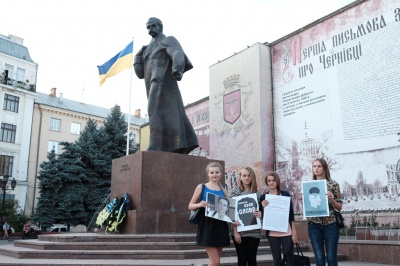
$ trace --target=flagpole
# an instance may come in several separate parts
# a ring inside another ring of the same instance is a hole
[[[126,151],[126,155],[129,155],[129,144],[130,126],[131,108],[131,100],[132,82],[132,77],[133,67],[131,64],[130,86],[129,91],[129,109],[128,118],[127,137]],[[132,39],[132,41],[132,60],[133,58],[133,45],[134,43]],[[131,38],[134,39],[134,38],[135,37]],[[133,64],[133,59],[132,62]]]

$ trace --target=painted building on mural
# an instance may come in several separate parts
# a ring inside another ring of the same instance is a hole
[[[276,160],[277,170],[289,174],[290,191],[295,197],[299,192],[296,188],[298,182],[310,179],[312,159],[319,157],[325,158],[329,164],[332,178],[340,184],[344,201],[343,210],[393,209],[399,207],[400,157],[400,104],[400,89],[398,79],[400,68],[399,50],[400,42],[400,9],[399,2],[394,0],[380,1],[356,1],[356,2],[272,43],[272,67],[274,118],[274,128],[276,144]],[[299,212],[300,206],[295,204],[295,209]]]
[[[266,171],[276,169],[282,180],[282,188],[287,190],[293,195],[295,212],[301,212],[302,205],[297,201],[300,191],[301,182],[312,179],[312,159],[321,157],[327,160],[333,179],[337,181],[342,189],[345,211],[373,209],[396,209],[400,200],[400,104],[400,88],[398,84],[400,35],[400,7],[397,1],[392,0],[376,2],[371,0],[355,2],[272,43],[256,44],[210,67],[209,126],[210,151],[208,157],[226,161],[226,182],[228,190],[237,184],[237,173],[241,166],[250,166],[255,169],[260,192],[266,189],[263,179]]]
[[[211,66],[209,70],[209,99],[188,105],[186,111],[200,141],[201,150],[207,150],[207,158],[225,161],[227,190],[237,185],[238,171],[242,166],[249,166],[255,169],[260,192],[267,190],[264,181],[265,173],[270,170],[276,170],[281,178],[282,188],[289,191],[292,195],[294,209],[298,214],[303,210],[299,200],[301,182],[312,179],[312,160],[321,157],[327,160],[333,179],[339,183],[344,201],[343,210],[348,211],[373,209],[386,210],[398,208],[400,200],[400,105],[400,89],[398,79],[400,71],[400,6],[396,0],[379,1],[359,0],[271,43],[255,44]],[[202,137],[209,142],[204,147]],[[200,148],[194,154],[200,154]]]
[[[188,117],[192,125],[197,137],[199,143],[199,147],[192,151],[190,155],[206,157],[209,157],[210,153],[210,136],[209,115],[209,96],[199,100],[186,106],[185,105],[185,110]]]
[[[10,176],[7,185],[5,199],[18,200],[21,208],[25,205],[26,199],[26,192],[28,188],[28,170],[30,140],[34,100],[36,96],[36,76],[38,64],[34,62],[30,56],[28,48],[23,45],[23,39],[12,35],[6,36],[0,35],[0,118],[1,122],[0,139],[0,175],[2,179],[6,175]],[[14,190],[12,190],[10,181],[15,179],[17,183]]]

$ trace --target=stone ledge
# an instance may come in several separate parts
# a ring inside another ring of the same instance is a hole
[[[399,263],[400,259],[400,241],[383,241],[361,240],[340,240],[338,250],[339,253],[347,255],[347,259],[353,261],[368,262],[372,263],[391,264],[395,265]]]

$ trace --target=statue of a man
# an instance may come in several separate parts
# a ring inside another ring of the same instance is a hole
[[[148,101],[148,110],[150,129],[150,142],[148,150],[164,151],[188,154],[198,146],[198,140],[186,114],[177,81],[182,79],[183,73],[193,68],[192,64],[187,57],[178,41],[172,36],[165,36],[163,33],[163,25],[160,19],[154,17],[149,19],[146,25],[148,32],[152,37],[150,44],[141,48],[134,58],[134,66],[135,72],[139,79],[145,79],[145,83]]]

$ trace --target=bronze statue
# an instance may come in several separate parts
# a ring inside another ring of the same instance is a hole
[[[161,20],[153,17],[149,19],[146,25],[148,32],[152,37],[150,44],[141,48],[134,58],[134,66],[135,72],[139,79],[145,79],[145,83],[148,101],[148,110],[150,129],[150,142],[148,150],[164,151],[188,154],[198,146],[198,140],[186,114],[177,81],[182,79],[183,73],[193,68],[192,64],[187,57],[178,41],[173,36],[165,36],[163,33],[163,26]]]

